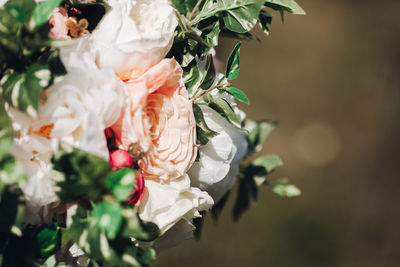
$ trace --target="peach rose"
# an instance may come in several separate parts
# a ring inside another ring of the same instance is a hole
[[[143,157],[137,162],[146,179],[153,179],[164,182],[177,178],[185,174],[196,158],[196,127],[192,103],[189,99],[182,77],[182,69],[174,59],[164,59],[138,77],[132,77],[125,81],[128,98],[127,107],[117,123],[112,126],[116,139],[117,144],[121,148],[129,151],[133,148],[141,150]]]

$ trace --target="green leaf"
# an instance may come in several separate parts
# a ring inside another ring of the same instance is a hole
[[[213,83],[214,83],[216,74],[213,62],[213,59],[211,55],[206,56],[200,59],[198,58],[189,66],[191,70],[184,72],[184,80],[186,87],[188,91],[192,96],[196,96],[199,92],[202,89],[206,90],[210,88]]]
[[[62,0],[46,0],[48,1],[42,2],[34,8],[31,20],[30,25],[32,29],[35,28],[39,27],[47,22],[52,14],[55,8],[57,8],[62,2]]]
[[[47,65],[43,65],[36,63],[31,65],[28,70],[24,73],[10,73],[6,75],[1,81],[1,85],[4,91],[4,97],[7,102],[14,107],[28,113],[31,117],[36,118],[38,114],[37,113],[39,102],[39,96],[42,91],[50,84],[51,78],[51,71],[49,70]]]
[[[244,126],[248,133],[246,137],[247,137],[248,145],[249,145],[248,150],[248,155],[261,151],[263,144],[270,133],[276,126],[278,122],[272,121],[263,121],[257,122],[246,118]]]
[[[217,0],[219,11],[225,12],[225,16],[223,17],[226,27],[231,31],[239,33],[245,33],[251,30],[257,22],[259,13],[265,1],[263,0]]]
[[[124,209],[122,213],[124,218],[124,222],[122,226],[121,235],[123,237],[130,238],[134,238],[141,241],[147,241],[147,242],[155,240],[160,234],[160,231],[157,225],[151,222],[145,223],[141,221],[136,211],[131,208],[127,208],[129,209]]]
[[[143,263],[148,265],[149,264],[156,258],[156,253],[154,249],[150,247],[148,248],[146,248],[142,256],[142,261]]]
[[[226,91],[232,95],[238,100],[247,104],[250,104],[249,100],[245,93],[239,89],[232,87],[228,87],[230,88],[225,88],[222,90]]]
[[[38,233],[36,238],[39,246],[40,252],[40,257],[44,258],[49,256],[54,253],[55,250],[57,246],[58,236],[58,228],[57,224],[55,224],[51,226],[47,226],[42,230]]]
[[[23,25],[22,25],[15,19],[18,19],[14,17],[5,9],[0,10],[0,47],[3,51],[4,48],[11,52],[16,53],[21,50],[22,46],[22,41],[21,43],[20,36],[21,30]],[[14,5],[9,8],[15,10],[17,7]],[[18,14],[14,14],[15,16],[19,16]]]
[[[87,195],[90,200],[94,201],[98,200],[105,187],[105,182],[108,175],[111,171],[111,167],[108,162],[101,158],[78,149],[73,149],[65,146],[61,146],[57,154],[53,156],[52,161],[54,170],[59,171],[59,176],[57,179],[57,194],[61,201],[66,202],[72,202],[83,199],[81,198]]]
[[[135,172],[131,169],[121,169],[111,173],[108,177],[106,181],[106,185],[108,189],[112,192],[116,199],[121,200],[119,201],[124,201],[130,196],[135,184],[136,178]]]
[[[228,59],[226,68],[225,75],[226,76],[228,80],[233,80],[237,78],[239,72],[240,66],[239,56],[240,52],[241,43],[238,43],[233,50],[230,55]]]
[[[265,169],[266,173],[267,174],[274,170],[274,169],[278,167],[283,166],[283,163],[279,157],[280,156],[274,155],[266,155],[268,156],[263,156],[258,158],[253,161],[251,165],[255,167],[261,167]]]
[[[306,14],[304,10],[293,0],[264,0],[268,3],[267,4],[269,3],[283,7],[288,11],[294,14],[303,15],[305,15]]]
[[[211,138],[215,137],[218,133],[213,131],[210,129],[205,121],[203,113],[200,106],[197,104],[193,104],[193,109],[196,121],[197,141],[198,141],[200,145],[206,145]]]
[[[290,184],[278,184],[274,186],[273,185],[272,191],[278,195],[282,197],[293,197],[301,195],[301,191],[297,186]]]
[[[262,10],[261,11],[259,15],[259,24],[261,28],[266,35],[269,35],[271,22],[272,22],[272,13]]]
[[[106,234],[109,239],[114,239],[119,232],[123,217],[122,216],[122,208],[119,203],[113,202],[103,202],[96,204],[93,208],[93,216],[96,221],[98,226],[105,231]]]
[[[234,111],[230,105],[226,100],[219,98],[212,98],[211,102],[208,105],[222,116],[227,119],[227,120],[231,125],[240,130],[242,130],[240,123],[237,116]]]
[[[189,14],[193,10],[195,6],[198,1],[199,0],[172,0],[173,5],[174,5],[181,14],[185,15]]]
[[[12,1],[10,4],[6,5],[5,9],[8,13],[17,23],[21,24],[21,25],[25,23],[26,19],[26,14],[25,12],[20,6],[12,4]]]
[[[209,32],[205,34],[205,38],[206,42],[210,44],[213,48],[214,47],[218,46],[218,39],[220,32],[220,25],[219,21],[217,21]]]
[[[253,161],[245,168],[244,173],[246,179],[251,186],[253,195],[256,200],[257,196],[257,187],[261,186],[262,184],[266,183],[266,179],[267,175],[271,173],[274,169],[278,167],[283,166],[283,163],[278,156],[274,155],[270,155],[264,156],[258,158]]]

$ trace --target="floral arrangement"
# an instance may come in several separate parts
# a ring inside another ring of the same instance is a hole
[[[268,184],[276,194],[289,197],[301,192],[285,179],[270,181],[265,177],[283,163],[276,155],[253,157],[277,123],[271,121],[251,121],[238,107],[236,101],[250,103],[244,92],[231,85],[239,73],[240,42],[234,47],[225,68],[218,66],[214,48],[218,45],[219,35],[242,39],[255,39],[250,31],[257,25],[268,35],[272,18],[271,10],[278,10],[283,18],[285,12],[305,14],[294,0],[102,0],[47,0],[1,0],[0,5],[0,75],[1,79],[0,130],[0,266],[96,266],[106,263],[110,265],[146,266],[155,258],[156,252],[193,236],[194,230],[198,231],[206,210],[217,218],[235,181],[240,184],[232,216],[237,220],[257,197],[258,186]]]

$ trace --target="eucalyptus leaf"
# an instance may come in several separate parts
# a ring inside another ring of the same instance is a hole
[[[238,43],[233,50],[230,55],[228,59],[225,72],[225,76],[226,76],[228,80],[233,80],[237,78],[239,72],[240,66],[240,62],[239,58],[241,43]]]

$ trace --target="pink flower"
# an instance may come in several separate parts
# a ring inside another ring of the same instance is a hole
[[[197,149],[195,144],[196,140],[195,122],[192,103],[188,98],[188,94],[182,78],[182,69],[174,59],[164,59],[156,65],[147,70],[144,74],[138,77],[133,77],[125,82],[129,98],[129,104],[117,123],[112,126],[118,146],[126,150],[133,146],[139,146],[143,153],[144,157],[137,162],[145,178],[159,180],[166,182],[181,176],[186,173],[195,160]]]
[[[51,38],[58,39],[64,39],[68,37],[68,33],[66,25],[66,23],[68,19],[68,14],[67,10],[63,7],[59,7],[54,10],[54,11],[52,15],[49,20],[49,22],[52,28],[51,29],[50,34]]]
[[[123,150],[114,150],[109,153],[110,161],[110,163],[112,167],[113,170],[116,170],[125,167],[132,167],[134,160],[133,158],[127,151]]]

